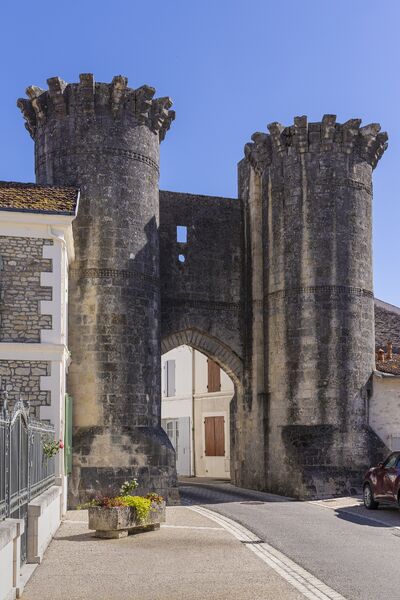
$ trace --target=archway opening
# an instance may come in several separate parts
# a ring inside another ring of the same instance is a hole
[[[232,376],[232,370],[223,366],[214,356],[210,356],[189,344],[183,344],[173,347],[171,343],[164,342],[161,369],[162,388],[161,423],[176,451],[177,477],[191,477],[210,478],[230,480],[231,475],[233,418],[232,402],[238,383]]]

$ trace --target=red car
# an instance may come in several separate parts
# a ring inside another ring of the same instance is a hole
[[[379,463],[377,467],[373,467],[368,470],[364,478],[363,489],[363,496],[364,504],[367,509],[377,509],[380,503],[385,503],[396,504],[400,507],[400,451],[392,453],[383,463]]]

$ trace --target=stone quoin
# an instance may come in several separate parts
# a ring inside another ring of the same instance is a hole
[[[35,144],[35,164],[37,183],[80,187],[80,209],[73,226],[76,257],[69,271],[69,341],[72,357],[67,387],[74,400],[73,472],[69,484],[69,505],[73,506],[101,487],[137,476],[145,490],[154,490],[172,500],[176,494],[175,452],[160,425],[160,354],[185,343],[213,358],[231,377],[235,385],[235,397],[231,404],[231,476],[234,484],[303,498],[350,492],[356,488],[360,472],[387,449],[368,425],[367,411],[368,383],[374,369],[375,348],[371,248],[372,172],[387,146],[387,136],[376,123],[361,128],[358,118],[339,125],[333,115],[325,115],[320,123],[308,123],[306,117],[296,117],[292,126],[269,124],[269,133],[255,133],[239,166],[239,199],[203,196],[159,190],[159,146],[174,118],[170,98],[154,99],[155,90],[147,85],[131,90],[125,77],[115,76],[111,84],[96,83],[91,74],[83,74],[78,84],[68,84],[58,78],[49,79],[47,92],[32,85],[27,91],[28,99],[17,101]],[[185,243],[177,240],[177,226],[188,228]]]

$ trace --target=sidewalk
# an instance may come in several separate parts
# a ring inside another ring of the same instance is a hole
[[[185,507],[168,507],[167,512],[167,522],[157,531],[139,534],[118,540],[97,540],[87,528],[87,511],[69,511],[65,519],[48,549],[41,565],[37,568],[25,589],[22,600],[256,600],[303,600],[303,596],[292,587],[228,532],[213,521]]]

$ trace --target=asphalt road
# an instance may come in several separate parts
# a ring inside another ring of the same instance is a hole
[[[400,512],[395,508],[380,508],[376,511],[367,511],[361,506],[354,506],[354,501],[345,499],[315,503],[294,501],[276,496],[254,492],[248,492],[223,483],[190,484],[186,481],[180,488],[182,504],[187,505],[196,504],[205,506],[234,520],[247,528],[349,600],[400,600]]]

